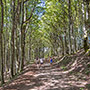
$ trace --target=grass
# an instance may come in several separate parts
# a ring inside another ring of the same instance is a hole
[[[90,74],[90,70],[86,70],[85,74],[86,73],[88,76]]]
[[[80,90],[84,90],[83,86],[81,89],[80,87]]]
[[[66,70],[66,67],[64,66],[59,67],[64,70]]]

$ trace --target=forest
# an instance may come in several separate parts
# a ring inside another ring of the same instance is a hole
[[[23,71],[25,66],[26,66],[33,62],[37,57],[40,58],[58,57],[60,56],[64,57],[65,56],[69,56],[75,54],[77,54],[78,51],[83,50],[84,50],[84,54],[88,54],[86,58],[90,56],[90,7],[90,0],[0,0],[0,84],[2,85],[8,80],[10,80]],[[88,66],[90,67],[90,59],[89,57]],[[88,72],[90,76],[90,68],[88,71]],[[30,90],[28,89],[22,89],[25,90]],[[75,90],[80,90],[78,89],[72,89]],[[84,89],[85,90],[90,90],[90,89]],[[16,89],[14,90],[18,90],[20,89]],[[58,89],[55,89],[55,90],[59,90]],[[63,89],[59,89],[60,90],[62,90]],[[79,89],[82,90],[84,90],[83,89]],[[10,90],[12,89],[7,89]],[[49,89],[44,89],[47,90]]]

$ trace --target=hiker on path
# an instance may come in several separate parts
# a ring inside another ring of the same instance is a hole
[[[50,56],[50,66],[52,67],[53,60]]]
[[[43,58],[40,58],[40,68],[42,66],[43,62]]]
[[[37,57],[35,62],[37,66],[38,69],[39,67],[39,58]]]

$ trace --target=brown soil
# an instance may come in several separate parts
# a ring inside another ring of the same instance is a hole
[[[0,89],[1,90],[90,90],[90,87],[88,87],[90,83],[90,81],[89,77],[85,76],[85,75],[83,76],[82,74],[78,76],[76,75],[69,75],[66,73],[64,72],[66,71],[61,71],[60,68],[50,67],[49,68],[49,63],[47,67],[47,64],[45,67],[45,65],[40,68],[41,69],[32,68],[36,70],[35,71],[31,71],[31,67],[28,67],[27,70],[26,69],[22,75],[21,75],[15,80],[8,85],[5,86]],[[78,77],[81,76],[83,77]]]
[[[71,68],[69,70],[65,71],[56,66],[56,65],[52,67],[50,67],[49,63],[45,63],[47,64],[43,64],[43,66],[39,68],[38,69],[34,63],[33,65],[26,68],[25,68],[24,72],[13,81],[7,85],[4,86],[0,88],[0,90],[90,90],[90,76],[80,73],[80,72],[76,74],[76,73],[71,74],[67,72],[70,72]],[[72,68],[73,66],[72,70],[74,68],[75,70],[75,68],[73,65]]]

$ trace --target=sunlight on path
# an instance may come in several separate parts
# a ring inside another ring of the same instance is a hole
[[[24,74],[18,77],[15,81],[10,84],[8,84],[10,85],[3,88],[5,89],[0,89],[1,90],[82,90],[80,89],[84,90],[88,90],[89,89],[85,89],[85,84],[86,86],[87,82],[86,80],[82,80],[78,79],[75,75],[69,75],[66,73],[60,70],[60,68],[52,68],[48,65],[50,64],[45,64],[39,69],[37,69],[35,73],[31,71],[28,69],[27,70]]]

